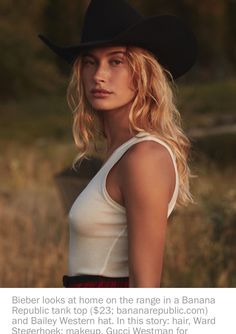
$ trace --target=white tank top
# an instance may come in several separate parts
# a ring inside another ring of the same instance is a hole
[[[174,208],[177,199],[179,186],[179,180],[175,157],[169,146],[157,137],[146,132],[139,132],[138,134],[127,141],[117,148],[77,198],[73,204],[69,212],[69,258],[68,275],[72,276],[85,274],[96,275],[100,275],[110,277],[122,277],[129,276],[128,267],[128,243],[126,213],[126,209],[110,197],[105,186],[106,182],[106,178],[110,170],[130,147],[135,144],[145,140],[153,140],[165,146],[171,155],[176,174],[175,188],[171,200],[168,205],[168,218]]]

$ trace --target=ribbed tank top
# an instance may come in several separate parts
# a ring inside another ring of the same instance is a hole
[[[128,267],[128,241],[127,228],[126,209],[110,197],[105,187],[107,175],[111,169],[128,149],[135,144],[145,140],[153,140],[165,146],[169,152],[171,156],[175,170],[176,177],[175,188],[171,200],[168,205],[168,218],[174,208],[177,199],[179,186],[179,178],[174,154],[168,145],[156,136],[142,131],[127,141],[117,148],[77,198],[74,202],[69,212],[69,257],[68,276],[87,274],[94,275],[100,275],[110,277],[122,277],[129,276]]]

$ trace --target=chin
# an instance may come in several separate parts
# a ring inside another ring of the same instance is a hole
[[[101,102],[94,103],[94,101],[92,104],[93,108],[97,110],[111,110],[119,108],[121,106],[110,105],[112,104],[106,103],[101,101]]]

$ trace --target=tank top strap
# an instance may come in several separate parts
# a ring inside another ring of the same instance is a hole
[[[124,212],[125,208],[118,203],[113,200],[109,195],[106,189],[106,179],[109,172],[112,168],[119,160],[128,149],[135,144],[144,141],[148,140],[152,140],[157,142],[164,146],[169,152],[172,159],[175,171],[176,179],[174,191],[171,199],[169,203],[168,216],[169,216],[175,205],[177,199],[179,186],[179,180],[178,171],[176,163],[176,158],[174,154],[168,145],[164,141],[160,139],[156,136],[144,131],[140,132],[117,148],[103,166],[101,170],[102,173],[101,178],[102,183],[101,184],[101,190],[106,200],[114,207]]]

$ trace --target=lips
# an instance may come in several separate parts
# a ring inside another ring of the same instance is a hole
[[[92,89],[92,91],[90,92],[95,93],[109,93],[110,95],[111,92],[107,90],[103,89]]]
[[[111,94],[113,93],[109,91],[104,89],[92,89],[91,92],[93,96],[98,97],[105,97],[110,95]]]

